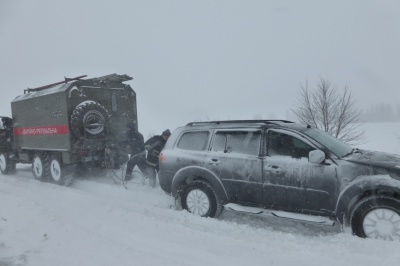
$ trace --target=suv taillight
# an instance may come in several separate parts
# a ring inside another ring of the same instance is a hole
[[[165,161],[165,158],[162,152],[161,152],[159,156],[159,162],[161,162]]]

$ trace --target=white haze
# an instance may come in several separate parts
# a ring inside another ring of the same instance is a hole
[[[17,0],[0,0],[0,115],[11,115],[10,102],[28,87],[35,87],[59,81],[65,77],[74,77],[86,74],[90,78],[113,73],[128,74],[135,78],[128,83],[136,90],[138,99],[139,129],[146,136],[196,120],[227,119],[293,119],[292,109],[297,99],[300,86],[308,79],[310,86],[314,86],[320,77],[328,78],[340,90],[347,85],[360,108],[368,108],[375,104],[388,103],[395,109],[400,97],[400,0],[339,0],[335,1],[319,0],[255,0],[251,1],[217,0],[188,1],[176,0],[117,0],[113,1],[91,0],[37,0],[33,1]]]

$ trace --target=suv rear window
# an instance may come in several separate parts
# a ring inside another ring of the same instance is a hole
[[[177,145],[178,148],[188,150],[193,150],[198,151],[205,150],[208,139],[209,133],[208,131],[197,131],[193,132],[187,132],[182,135]]]

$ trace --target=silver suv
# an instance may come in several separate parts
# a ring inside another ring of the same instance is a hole
[[[225,207],[232,210],[271,215],[324,224],[332,224],[337,221],[343,225],[349,225],[356,236],[389,239],[400,239],[400,156],[377,152],[355,149],[320,130],[309,126],[282,120],[241,120],[239,121],[218,121],[190,123],[175,130],[166,144],[160,156],[160,170],[159,174],[160,186],[165,192],[174,196],[185,210],[206,217],[217,217]]]

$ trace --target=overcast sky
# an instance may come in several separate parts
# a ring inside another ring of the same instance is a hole
[[[362,108],[381,102],[395,104],[400,102],[400,0],[321,1],[304,1],[265,0],[259,1],[168,1],[164,0],[154,1],[115,0],[111,1],[66,0],[0,0],[0,115],[11,115],[10,102],[28,87],[35,87],[63,80],[64,76],[71,77],[86,75],[90,78],[114,73],[127,74],[135,78],[129,83],[137,93],[138,101],[139,129],[145,133],[159,133],[166,128],[174,129],[193,120],[272,118],[286,119],[297,98],[300,87],[307,79],[312,86],[322,77],[331,80],[339,89],[347,85]]]

